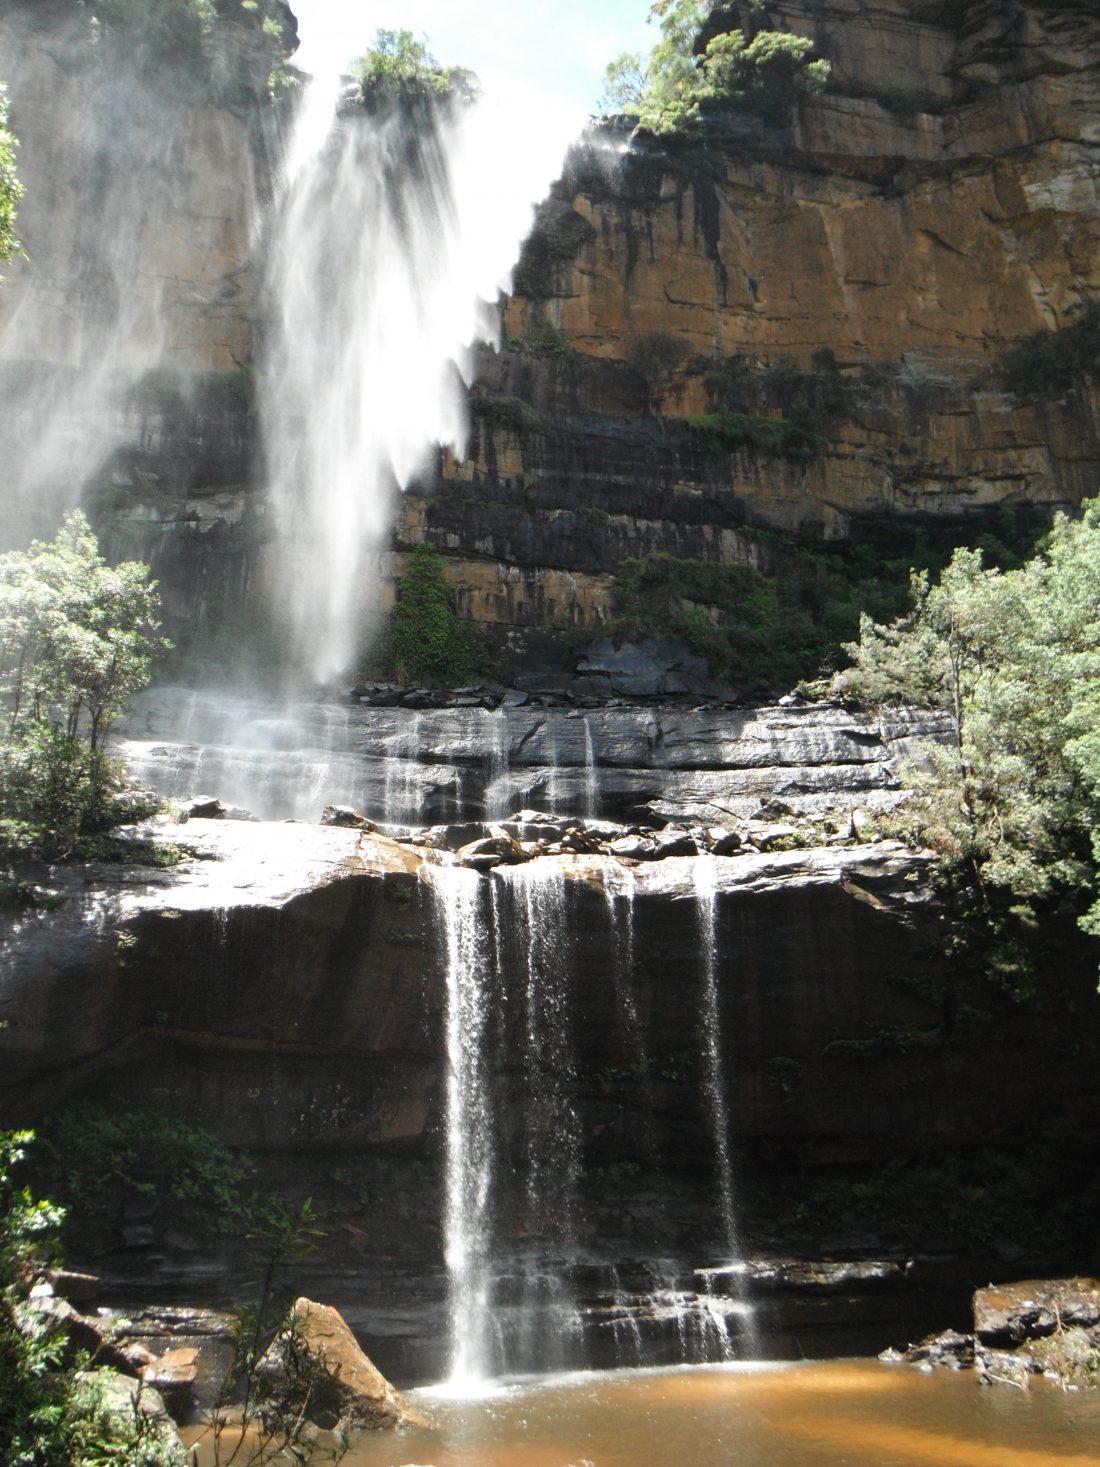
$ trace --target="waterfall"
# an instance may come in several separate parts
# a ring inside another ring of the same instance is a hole
[[[699,936],[703,971],[700,1015],[703,1038],[703,1089],[708,1121],[712,1135],[725,1241],[731,1258],[737,1257],[738,1248],[729,1139],[729,1124],[718,993],[717,899],[714,858],[701,855],[695,859],[693,872],[696,894]]]
[[[583,720],[585,748],[585,816],[591,820],[597,817],[599,809],[599,777],[593,737],[589,719],[586,716]]]
[[[427,869],[441,908],[446,956],[446,1058],[444,1246],[449,1282],[449,1382],[461,1389],[487,1379],[494,1370],[490,1334],[491,1244],[490,1208],[495,1146],[489,1075],[489,1034],[494,972],[491,949],[485,942],[486,924],[483,908],[485,885],[476,873],[450,866],[431,866]]]
[[[288,599],[292,633],[303,668],[322,680],[346,668],[381,611],[380,558],[387,546],[397,494],[427,468],[439,444],[465,455],[467,425],[464,387],[471,382],[474,344],[497,342],[497,303],[533,217],[533,209],[555,176],[574,126],[573,116],[519,114],[500,101],[463,102],[428,98],[371,112],[346,95],[334,112],[332,78],[317,82],[303,101],[274,216],[268,253],[269,337],[261,379],[260,404],[271,489],[282,531],[281,594]]]

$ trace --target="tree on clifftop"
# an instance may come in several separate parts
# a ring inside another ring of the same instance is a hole
[[[649,21],[659,21],[661,36],[646,60],[636,54],[623,54],[607,66],[602,108],[605,113],[619,112],[636,118],[639,125],[657,133],[671,132],[702,115],[709,108],[722,106],[755,112],[773,125],[784,122],[795,97],[822,90],[830,73],[827,61],[814,58],[811,39],[768,27],[762,0],[743,0],[731,8],[740,23],[702,39],[718,12],[705,0],[654,0],[649,11]]]

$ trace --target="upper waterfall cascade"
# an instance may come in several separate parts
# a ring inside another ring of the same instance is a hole
[[[498,293],[506,287],[538,202],[555,176],[577,121],[569,111],[524,113],[517,98],[482,97],[473,102],[421,97],[415,104],[372,110],[346,98],[336,107],[332,78],[321,78],[306,92],[290,144],[267,243],[267,297],[272,322],[260,374],[261,419],[271,492],[281,521],[281,584],[301,667],[321,679],[345,670],[381,610],[377,558],[387,546],[395,498],[440,447],[463,457],[467,432],[465,386],[470,383],[473,346],[499,340]]]

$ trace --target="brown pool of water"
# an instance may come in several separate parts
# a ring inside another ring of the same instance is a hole
[[[1097,1467],[1100,1462],[1100,1396],[1064,1392],[1043,1382],[1028,1390],[980,1387],[973,1378],[860,1361],[748,1368],[726,1367],[571,1376],[505,1387],[480,1399],[451,1399],[434,1390],[412,1392],[412,1398],[432,1421],[432,1429],[362,1436],[344,1459],[345,1467]]]

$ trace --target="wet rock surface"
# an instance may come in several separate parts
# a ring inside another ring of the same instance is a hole
[[[901,1352],[891,1350],[881,1357],[930,1369],[973,1370],[980,1383],[1027,1388],[1031,1377],[1042,1375],[1066,1387],[1091,1387],[1097,1384],[1097,1362],[1100,1358],[1100,1280],[1080,1278],[1036,1279],[980,1288],[973,1294],[973,1333],[950,1330],[927,1338]]]
[[[600,706],[588,710],[554,707],[532,698],[521,706],[435,708],[424,711],[320,702],[287,705],[177,687],[142,693],[116,732],[119,750],[136,778],[173,798],[192,797],[201,780],[263,818],[297,817],[316,821],[322,805],[350,806],[376,822],[407,826],[503,818],[522,807],[662,825],[673,819],[720,825],[781,802],[784,814],[821,815],[860,808],[868,812],[892,808],[900,796],[902,760],[919,758],[919,741],[944,737],[947,723],[939,715],[894,709],[873,716],[830,704],[803,704],[745,709],[675,704]]]

